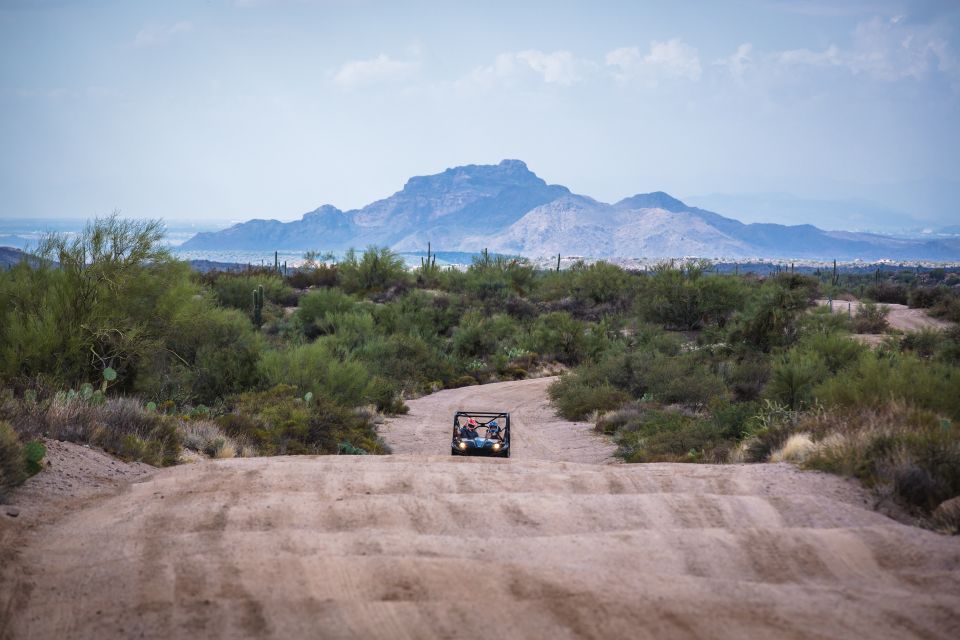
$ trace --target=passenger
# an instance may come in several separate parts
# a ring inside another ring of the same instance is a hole
[[[487,431],[486,431],[488,439],[502,439],[501,430],[496,420],[492,420],[487,426]]]

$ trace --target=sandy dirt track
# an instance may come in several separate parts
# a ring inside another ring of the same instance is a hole
[[[225,460],[166,469],[24,533],[13,579],[0,586],[0,636],[20,638],[270,638],[956,638],[960,625],[960,541],[896,523],[870,509],[868,494],[835,477],[799,471],[787,465],[608,465],[549,460],[537,444],[534,424],[569,430],[568,440],[595,463],[600,450],[585,427],[557,421],[546,406],[544,381],[530,381],[446,392],[411,402],[412,414],[385,430],[399,454],[385,457],[298,457]],[[396,435],[413,431],[425,447],[436,416],[446,437],[450,406],[469,399],[476,409],[519,395],[516,457],[509,459],[450,458],[443,442],[443,455],[419,455]]]
[[[887,321],[891,328],[903,331],[919,331],[925,329],[946,329],[952,326],[950,322],[931,317],[922,309],[914,309],[902,304],[885,303],[877,305],[888,309]],[[833,300],[833,313],[848,313],[855,316],[859,310],[861,303],[857,301]],[[830,304],[830,300],[817,300],[817,305],[824,306]]]
[[[491,411],[509,411],[513,424],[522,426],[514,429],[511,439],[512,458],[590,463],[612,463],[615,448],[609,439],[595,433],[592,424],[567,422],[558,417],[547,400],[547,388],[556,378],[542,378],[447,390],[407,402],[410,412],[406,415],[390,421],[381,431],[396,455],[449,455],[454,411],[460,410]]]

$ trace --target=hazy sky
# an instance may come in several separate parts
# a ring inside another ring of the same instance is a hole
[[[462,164],[521,158],[544,179],[610,202],[641,191],[662,190],[678,195],[783,191],[804,197],[858,197],[895,203],[932,200],[960,178],[960,2],[853,1],[548,2],[379,2],[371,0],[102,1],[0,0],[0,217],[92,216],[120,209],[127,215],[191,219],[293,218],[326,202],[347,209],[390,195],[410,177]],[[917,218],[960,223],[960,215],[939,203],[913,207]]]

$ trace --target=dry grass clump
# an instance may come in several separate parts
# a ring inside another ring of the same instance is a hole
[[[241,445],[233,438],[224,433],[222,429],[212,421],[204,420],[183,421],[180,426],[184,447],[217,459],[233,458],[238,456],[249,457],[257,455],[256,449],[247,445]]]
[[[936,530],[952,535],[960,534],[960,497],[956,497],[945,501],[938,506],[932,514],[931,523]]]
[[[811,416],[799,426],[812,434],[815,446],[802,463],[807,467],[858,478],[881,493],[892,495],[898,502],[920,514],[930,514],[943,502],[960,495],[960,430],[949,420],[929,411],[916,409],[901,403],[891,403],[880,408],[825,412]]]
[[[137,399],[115,396],[99,402],[59,394],[41,402],[21,402],[14,406],[11,421],[15,429],[22,435],[29,437],[45,436],[65,441],[94,444],[124,459],[141,461],[156,466],[175,465],[181,452],[181,440],[175,419],[147,410]]]
[[[792,462],[796,463],[803,462],[817,449],[817,445],[808,433],[796,433],[789,436],[783,445],[771,454],[769,460],[771,462]]]

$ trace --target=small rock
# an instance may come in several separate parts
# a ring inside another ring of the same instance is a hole
[[[21,511],[16,507],[11,506],[6,508],[6,515],[14,518],[18,517]]]

